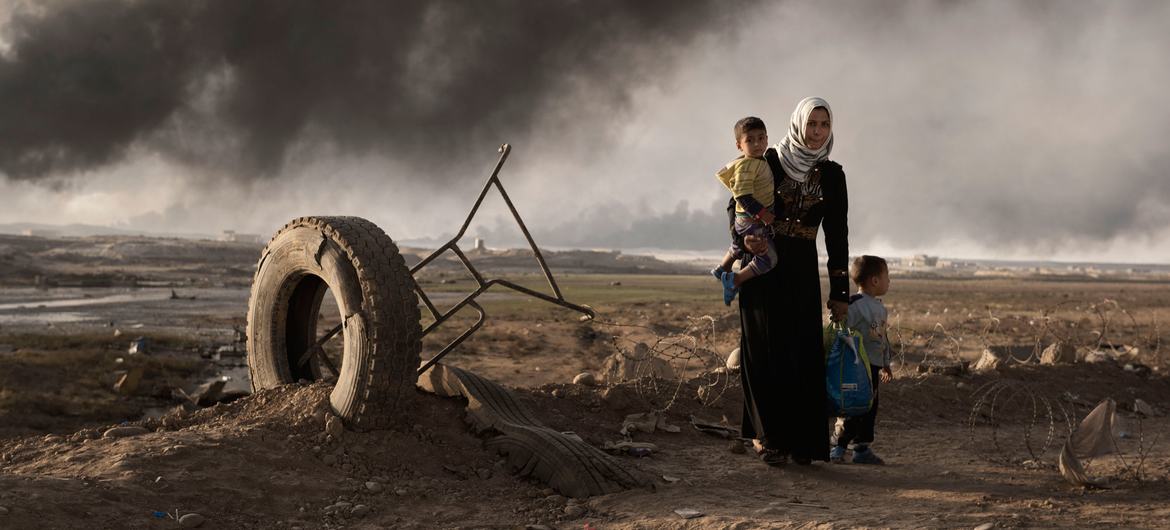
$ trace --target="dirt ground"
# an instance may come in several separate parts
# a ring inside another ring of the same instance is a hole
[[[192,512],[204,518],[203,528],[715,528],[905,528],[1046,527],[1159,528],[1170,515],[1170,384],[1163,328],[1170,319],[1170,281],[1124,279],[1057,281],[1013,277],[928,278],[896,272],[887,302],[895,330],[896,380],[884,387],[875,449],[888,463],[880,467],[855,464],[767,467],[736,441],[697,431],[691,417],[737,427],[742,405],[737,375],[720,368],[739,338],[736,311],[721,305],[713,279],[695,275],[575,274],[557,276],[568,299],[597,308],[599,319],[583,323],[570,311],[500,292],[484,300],[489,324],[444,360],[509,387],[548,426],[575,433],[594,446],[625,439],[618,431],[626,414],[659,410],[680,432],[633,433],[632,440],[657,445],[648,457],[617,456],[622,462],[655,478],[656,486],[579,500],[566,498],[534,479],[517,475],[464,423],[464,403],[419,392],[411,423],[394,430],[359,433],[339,430],[328,420],[328,383],[290,385],[204,408],[185,405],[182,393],[225,375],[247,388],[235,331],[243,324],[248,294],[240,275],[255,257],[233,248],[221,253],[182,253],[182,263],[150,262],[158,271],[207,270],[206,281],[133,269],[133,259],[117,266],[138,285],[28,285],[20,279],[0,282],[0,364],[0,528],[166,528]],[[1054,461],[1069,426],[1107,396],[1119,402],[1118,455],[1099,456],[1088,469],[1106,488],[1072,487],[1059,476]],[[584,370],[603,376],[613,354],[661,359],[640,378],[591,386],[571,383]],[[1004,356],[999,369],[954,375],[918,371],[932,361],[975,361],[985,348]],[[1103,362],[1048,366],[1035,363],[1044,347],[1059,340],[1082,352],[1105,352]],[[471,281],[446,272],[420,279],[435,299],[450,305],[471,289]],[[462,314],[424,341],[424,359],[461,332],[473,317]],[[136,366],[144,368],[143,383],[127,397],[112,390],[117,376]],[[21,279],[43,274],[32,267],[52,260],[43,255],[21,265]],[[129,342],[138,336],[149,338],[150,354],[128,354]],[[1153,418],[1133,413],[1135,398],[1159,408]],[[102,437],[113,427],[143,427],[136,436]],[[539,276],[515,276],[516,280],[539,288]],[[99,258],[82,268],[113,270]],[[688,520],[675,512],[685,508],[703,514]]]

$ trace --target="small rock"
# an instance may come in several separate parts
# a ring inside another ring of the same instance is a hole
[[[733,453],[738,454],[742,454],[746,452],[743,442],[737,439],[730,441],[729,446],[729,450]]]
[[[564,397],[565,393],[563,390],[558,388],[559,389],[554,389],[551,393],[551,395],[555,398],[560,398]]]
[[[361,517],[367,515],[371,509],[367,505],[359,504],[354,506],[350,512],[352,516]]]
[[[104,438],[116,438],[137,436],[151,432],[143,427],[135,426],[123,426],[121,427],[115,427],[105,431],[102,436]]]
[[[700,517],[706,514],[697,510],[692,509],[688,508],[682,508],[674,510],[676,514],[685,519],[691,519]]]
[[[400,496],[404,496],[408,494],[408,490],[404,488],[398,488],[394,490],[395,495]]]
[[[586,510],[584,507],[578,504],[566,505],[563,511],[566,516],[570,518],[576,518],[580,517],[585,514]]]
[[[344,426],[339,418],[334,415],[330,414],[325,417],[325,432],[329,435],[333,436],[336,439],[341,437],[344,432]]]
[[[995,523],[985,523],[983,524],[978,526],[973,530],[991,530],[995,527]]]
[[[384,487],[379,482],[369,481],[364,483],[367,490],[373,493],[378,493],[382,491]]]
[[[740,348],[735,348],[729,355],[726,361],[725,367],[729,370],[738,370],[741,366],[741,352]]]
[[[200,514],[194,513],[189,513],[179,517],[179,523],[181,527],[188,528],[196,528],[200,526],[205,522],[206,518]]]
[[[583,372],[574,377],[573,384],[581,385],[586,386],[592,386],[596,385],[596,378],[594,374],[587,371],[588,372]]]
[[[8,514],[9,513],[9,509],[7,507],[1,506],[0,507],[0,516],[3,516]]]
[[[1134,404],[1134,411],[1147,417],[1159,416],[1161,412],[1140,398],[1136,398]]]
[[[323,463],[328,466],[334,466],[337,462],[337,457],[332,454],[326,454],[322,459]]]
[[[479,468],[475,470],[478,477],[482,480],[489,480],[492,476],[492,470],[485,468]]]

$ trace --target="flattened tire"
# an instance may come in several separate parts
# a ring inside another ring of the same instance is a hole
[[[270,388],[304,379],[315,380],[312,368],[298,361],[318,339],[317,321],[322,299],[327,287],[334,297],[343,321],[344,353],[331,400],[333,410],[349,427],[359,430],[386,428],[406,422],[414,398],[421,343],[420,315],[412,277],[395,243],[377,225],[358,217],[304,217],[293,220],[276,233],[262,253],[252,286],[248,312],[248,361],[253,390]]]

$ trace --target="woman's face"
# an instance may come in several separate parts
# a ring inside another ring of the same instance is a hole
[[[822,107],[816,107],[810,114],[807,122],[805,125],[804,137],[804,142],[807,148],[815,150],[821,148],[830,136],[831,126],[829,115],[827,111]]]

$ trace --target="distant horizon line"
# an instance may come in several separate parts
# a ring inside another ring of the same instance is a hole
[[[87,233],[77,234],[58,234],[62,237],[129,236],[207,240],[220,240],[222,234],[231,232],[240,235],[256,235],[263,244],[271,235],[260,233],[254,234],[225,229],[217,233],[183,232],[160,232],[141,229],[79,223],[55,224],[24,222],[0,223],[0,235],[24,235],[23,231],[39,229],[62,230],[71,228]],[[979,258],[948,256],[943,254],[927,252],[919,252],[905,255],[886,255],[887,258],[902,260],[925,256],[951,262],[972,262],[990,264],[1049,264],[1066,266],[1087,265],[1120,266],[1128,267],[1141,266],[1164,268],[1170,269],[1170,263],[1024,258]],[[541,249],[556,251],[591,251],[608,252],[617,251],[633,255],[649,255],[661,260],[680,262],[714,258],[719,259],[726,250],[719,248],[705,250],[647,247],[601,247],[550,245],[539,245]],[[447,237],[416,237],[395,239],[401,245],[429,248],[447,242]],[[509,247],[487,247],[498,250],[527,248],[521,242]],[[823,259],[825,254],[818,252],[818,256]]]

